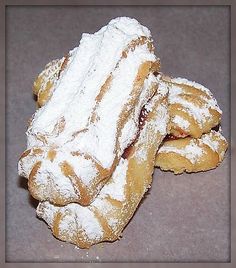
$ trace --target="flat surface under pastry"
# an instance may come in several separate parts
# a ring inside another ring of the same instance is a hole
[[[199,174],[181,175],[177,177],[170,172],[155,171],[152,188],[125,230],[124,238],[111,244],[99,245],[88,250],[78,250],[72,245],[61,242],[54,238],[43,221],[39,221],[35,215],[35,204],[29,196],[25,186],[26,180],[17,178],[16,163],[20,153],[24,150],[26,141],[24,133],[27,121],[35,110],[31,89],[34,78],[50,59],[56,59],[68,51],[76,42],[82,31],[93,32],[113,18],[124,14],[136,18],[141,22],[149,27],[155,40],[155,45],[159,50],[160,56],[163,60],[162,71],[177,76],[187,77],[191,80],[197,81],[209,87],[218,101],[220,106],[223,111],[222,128],[227,138],[229,134],[228,129],[229,108],[228,101],[229,74],[228,70],[229,62],[227,43],[229,39],[228,32],[228,9],[223,7],[161,7],[74,7],[19,7],[9,6],[7,10],[8,27],[7,42],[7,110],[7,182],[6,203],[7,207],[6,244],[6,257],[8,261],[47,261],[58,262],[63,261],[94,262],[109,261],[198,261],[227,261],[229,257],[228,196],[229,185],[228,174],[228,155],[221,165],[217,169]],[[61,268],[61,263],[56,265]]]

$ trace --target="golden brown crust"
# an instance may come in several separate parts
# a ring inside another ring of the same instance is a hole
[[[155,108],[149,112],[145,122],[144,129],[142,129],[139,137],[133,146],[132,154],[129,154],[126,159],[121,160],[115,172],[96,198],[93,203],[86,207],[83,207],[78,204],[72,204],[62,207],[54,206],[48,202],[40,203],[37,209],[37,214],[47,222],[51,228],[54,236],[62,240],[75,244],[81,248],[88,248],[92,245],[105,241],[113,241],[119,239],[123,230],[133,215],[138,205],[151,183],[156,151],[158,147],[165,135],[163,132],[163,126],[159,129],[157,125],[162,124],[167,126],[167,110],[165,97],[155,101]],[[122,164],[126,162],[127,169],[123,175],[119,168],[123,169]],[[120,192],[122,190],[123,197],[117,197],[116,191]],[[123,187],[119,181],[122,180],[124,175]]]
[[[74,171],[71,164],[65,159],[60,164],[62,175],[68,179],[67,184],[70,180],[73,192],[70,197],[67,190],[67,195],[66,199],[61,196],[61,190],[54,181],[53,174],[48,176],[47,181],[41,185],[40,174],[45,173],[43,170],[46,165],[43,165],[44,157],[50,160],[52,164],[57,163],[58,150],[63,151],[63,148],[50,147],[47,141],[47,137],[40,134],[36,133],[37,139],[43,142],[45,150],[40,160],[42,163],[41,167],[37,169],[38,173],[30,176],[29,177],[31,187],[29,187],[30,191],[34,197],[41,201],[49,201],[54,204],[63,205],[73,202],[77,202],[83,205],[87,205],[91,203],[100,190],[109,178],[117,165],[120,157],[115,156],[114,160],[111,167],[105,169],[100,163],[91,156],[88,157],[95,165],[97,171],[97,175],[89,185],[83,184],[80,177]],[[136,77],[134,81],[131,93],[127,102],[123,107],[117,126],[117,133],[115,139],[116,142],[114,152],[120,151],[120,138],[124,127],[135,111],[128,107],[137,107],[139,98],[144,81],[152,71],[159,71],[159,60],[155,61],[147,61],[142,63],[138,68]],[[67,57],[60,61],[60,68],[57,60],[47,65],[45,70],[39,75],[39,80],[36,79],[34,93],[43,96],[39,105],[44,105],[50,97],[48,93],[42,94],[48,88],[44,84],[48,85],[47,84],[47,79],[54,83],[60,74],[61,71],[65,68],[69,58]],[[96,111],[102,98],[108,89],[113,78],[111,74],[106,80],[95,100],[96,103],[91,114],[88,124],[94,123],[98,120]],[[136,46],[144,44],[151,44],[147,47],[152,51],[153,47],[152,42],[147,38],[143,37],[132,41],[125,51],[126,55],[130,51],[135,50]],[[66,119],[62,116],[53,129],[53,135],[57,137],[63,132],[66,125]],[[158,85],[154,83],[149,88],[149,94],[151,98],[155,93]],[[20,159],[23,167],[26,159],[25,158]],[[54,70],[54,74],[52,77],[47,73],[52,74],[50,68]],[[77,131],[73,137],[72,138],[77,139]],[[71,152],[72,157],[75,152]],[[43,80],[45,83],[40,85]],[[86,128],[82,131],[87,132]],[[53,65],[57,64],[57,68]],[[24,165],[28,165],[27,161]],[[47,188],[47,192],[43,190]],[[50,92],[53,93],[52,89]]]
[[[203,135],[202,137],[197,139],[188,137],[172,140],[165,141],[159,149],[157,153],[155,165],[163,170],[169,171],[173,171],[175,174],[179,174],[185,171],[188,172],[194,172],[205,171],[216,168],[220,163],[223,159],[228,146],[226,141],[224,137],[220,133],[215,131],[211,131],[211,132]]]
[[[214,127],[218,125],[221,119],[221,111],[219,108],[215,99],[209,90],[203,86],[197,83],[189,81],[190,80],[179,78],[173,78],[163,75],[162,74],[160,81],[161,85],[169,88],[169,103],[170,125],[170,134],[177,137],[184,137],[191,136],[195,138],[200,138],[202,134],[207,133]]]
[[[33,92],[37,97],[37,103],[39,107],[43,106],[50,98],[54,90],[54,85],[55,83],[58,79],[62,70],[64,69],[68,61],[68,56],[62,58],[61,59],[53,60],[46,65],[44,69],[38,76],[35,80],[33,86]]]

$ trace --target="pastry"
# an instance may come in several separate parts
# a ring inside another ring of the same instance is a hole
[[[64,57],[63,58],[55,60],[53,60],[46,65],[44,69],[38,76],[35,80],[33,86],[33,92],[37,97],[37,102],[39,107],[43,106],[49,99],[51,96],[55,88],[56,82],[59,79],[60,73],[63,69],[63,68],[66,64],[67,59],[68,58]]]
[[[172,78],[159,73],[160,63],[154,54],[153,42],[149,30],[133,19],[123,17],[115,19],[94,34],[83,34],[80,45],[71,51],[63,58],[51,61],[37,77],[33,86],[39,108],[30,120],[27,132],[27,149],[22,155],[18,164],[19,174],[27,178],[30,194],[40,201],[36,211],[38,216],[48,224],[54,236],[63,241],[69,242],[83,248],[88,248],[93,245],[105,241],[114,241],[120,238],[122,232],[136,210],[145,193],[151,185],[153,169],[155,165],[164,170],[170,170],[175,173],[204,171],[214,168],[223,160],[228,145],[221,133],[210,129],[219,124],[222,113],[210,91],[201,85],[181,78]]]
[[[188,167],[188,172],[195,172],[199,171],[208,170],[214,168],[223,160],[223,156],[227,148],[227,144],[223,143],[218,149],[218,152],[222,151],[221,152],[222,157],[218,159],[215,154],[214,154],[209,150],[204,150],[208,155],[209,159],[213,159],[209,162],[202,163],[205,161],[200,159],[198,164],[185,164],[186,160],[181,162],[184,169],[182,172]],[[186,125],[188,126],[190,131],[191,131],[190,123],[186,121],[186,120],[175,114],[175,109],[172,112],[172,121],[170,121],[170,125],[175,125],[173,129],[183,129],[185,126],[186,131]],[[180,163],[176,164],[173,160],[169,159],[168,154],[165,154],[165,159],[163,159],[162,155],[158,156],[156,160],[156,165],[161,167],[166,165],[167,161],[170,165],[169,170],[176,171],[178,169],[175,165],[180,166]],[[160,83],[160,87],[166,88],[170,88],[170,92],[174,87],[170,87],[168,82],[171,78],[163,74],[158,76]],[[182,144],[189,144],[190,140],[194,142],[194,139],[186,138],[186,139],[176,142],[177,146],[181,143]],[[177,139],[173,134],[167,136],[164,143],[165,148],[165,142],[169,140]],[[185,93],[194,94],[194,91],[189,87],[185,87]],[[198,84],[181,78],[182,81],[185,81],[185,84],[191,83],[195,84],[195,87],[202,87]],[[210,138],[211,140],[214,135],[212,130],[210,134],[209,132],[206,136]],[[207,90],[209,96],[214,99],[211,93]],[[214,100],[216,109],[220,109],[215,101]],[[173,97],[173,92],[171,92],[169,98]],[[217,121],[219,123],[219,117]],[[162,163],[164,160],[165,164]],[[163,170],[168,170],[167,168]],[[43,90],[43,87],[40,88]],[[188,133],[191,135],[191,132]],[[194,105],[193,101],[192,105]],[[221,133],[219,136],[221,137]],[[195,143],[196,145],[196,140]],[[161,150],[161,145],[160,148]],[[193,100],[194,101],[194,97]]]
[[[167,130],[168,115],[166,103],[166,92],[160,90],[142,110],[142,115],[139,120],[140,130],[139,136],[135,143],[127,149],[120,160],[118,165],[109,180],[92,203],[88,206],[84,207],[76,203],[72,203],[65,206],[56,206],[46,201],[39,204],[37,210],[37,215],[45,220],[51,229],[53,234],[61,240],[75,244],[82,248],[88,248],[92,245],[100,242],[117,240],[121,235],[122,231],[133,215],[137,207],[145,193],[150,186],[152,180],[152,176],[156,151],[163,138],[165,137]]]
[[[152,40],[149,30],[139,24],[136,20],[124,17],[112,20],[109,24],[94,34],[83,34],[79,47],[71,51],[66,57],[66,62],[61,64],[62,69],[57,79],[53,81],[53,90],[50,99],[35,113],[27,130],[27,149],[22,155],[19,162],[19,174],[28,178],[29,190],[33,197],[41,201],[49,201],[55,204],[64,205],[74,201],[84,205],[89,205],[111,175],[118,163],[124,151],[133,141],[136,137],[138,132],[138,119],[142,108],[155,93],[157,88],[156,77],[151,73],[159,70],[159,62],[154,54]]]
[[[169,104],[170,124],[170,134],[177,137],[183,137],[190,136],[196,138],[200,138],[203,133],[208,133],[211,129],[219,124],[221,117],[222,112],[219,107],[217,103],[210,90],[199,84],[182,78],[171,78],[164,75],[160,76],[160,86],[167,87],[169,90],[169,95],[168,100]]]
[[[188,166],[185,159],[182,163],[184,169],[182,172],[188,167],[188,172],[195,172],[199,171],[208,170],[214,168],[222,161],[223,157],[219,158],[210,150],[205,150],[206,154],[208,154],[209,159],[213,159],[209,162],[204,162],[204,160],[199,159],[199,164],[190,164],[187,160]],[[168,160],[168,164],[170,164],[169,170],[176,171],[178,169],[175,165],[180,166],[180,163],[175,163],[173,160],[169,159],[168,154],[165,154],[164,157],[161,155],[157,157],[156,161],[156,165],[161,167],[161,168],[165,166]],[[172,117],[173,121],[170,121],[170,125],[175,125],[174,129],[181,129],[185,128],[187,123],[190,130],[191,130],[190,124],[178,115],[174,114],[175,110],[172,110]],[[169,87],[166,81],[170,80],[171,78],[164,75],[160,75],[158,76],[160,83],[160,87],[166,88],[170,88],[170,91],[173,90],[173,87]],[[176,143],[178,147],[179,144],[189,144],[190,140],[194,142],[194,139],[187,138]],[[224,143],[219,147],[218,151],[222,151],[221,154],[224,155],[227,147],[225,143]],[[164,148],[166,140],[172,140],[177,138],[169,134],[164,141]],[[186,86],[185,91],[187,93],[195,93],[191,88],[187,87]],[[212,139],[213,135],[213,131],[205,135],[211,139]],[[181,78],[182,81],[187,81],[184,83],[193,83]],[[214,99],[211,93],[207,91],[209,96]],[[41,85],[41,91],[43,91],[43,87]],[[173,96],[170,92],[170,98]],[[218,110],[217,102],[215,104]],[[201,87],[198,83],[197,86]],[[197,84],[194,82],[195,86]],[[165,164],[162,163],[163,160]],[[167,168],[163,170],[168,170]],[[194,105],[193,101],[192,105]],[[221,137],[221,133],[219,136]],[[196,140],[195,143],[196,145]],[[194,97],[193,100],[194,101]]]
[[[205,171],[216,168],[220,164],[223,159],[228,146],[227,142],[221,133],[213,130],[210,131],[210,132],[201,136],[201,138],[193,138],[189,137],[176,139],[164,140],[164,143],[160,147],[158,151],[156,156],[155,165],[163,170],[168,171],[173,171],[176,175],[185,172],[194,172]]]

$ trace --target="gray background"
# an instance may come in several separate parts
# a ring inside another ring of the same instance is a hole
[[[229,153],[224,161],[217,169],[202,173],[176,176],[168,172],[155,171],[152,187],[131,221],[125,230],[121,240],[110,244],[101,244],[93,247],[89,250],[81,250],[72,245],[61,242],[53,237],[44,222],[36,218],[35,213],[36,202],[28,195],[26,180],[18,177],[16,167],[19,156],[25,148],[26,142],[25,132],[27,121],[35,110],[35,106],[31,91],[33,80],[46,63],[65,54],[79,42],[82,32],[95,32],[112,18],[119,16],[130,16],[137,19],[151,30],[155,43],[157,55],[161,58],[163,72],[197,81],[211,89],[223,111],[222,126],[225,136],[229,137],[229,32],[229,9],[225,7],[159,7],[74,7],[26,7],[7,7],[7,56],[6,76],[7,102],[7,151],[6,212],[6,261],[76,261],[80,262],[95,261],[204,261],[229,261],[230,257],[230,217],[229,194],[230,183],[229,174]]]

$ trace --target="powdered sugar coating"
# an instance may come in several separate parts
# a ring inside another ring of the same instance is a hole
[[[52,168],[64,162],[68,162],[77,176],[84,185],[89,185],[98,175],[95,163],[105,169],[110,169],[115,159],[120,158],[124,150],[134,139],[138,132],[138,117],[143,106],[154,92],[148,85],[154,81],[153,74],[146,79],[144,88],[135,88],[134,84],[139,68],[143,63],[150,62],[154,63],[158,60],[150,48],[151,38],[149,30],[139,24],[136,20],[128,18],[118,18],[113,20],[95,34],[83,34],[79,47],[70,51],[67,63],[55,85],[53,94],[46,104],[35,113],[32,122],[27,131],[27,144],[28,148],[45,146],[43,148],[55,148],[56,154],[52,162],[44,161],[40,170],[45,173],[48,167]],[[56,177],[54,173],[41,178],[37,175],[37,182],[44,185],[48,177],[53,181],[53,186],[59,180],[64,180],[65,176]],[[130,109],[124,127],[118,135],[118,129],[124,109]],[[31,168],[27,165],[29,172]],[[104,84],[107,88],[103,89]]]
[[[188,112],[192,114],[199,124],[203,124],[205,120],[207,120],[208,117],[210,117],[209,109],[207,106],[207,105],[202,107],[195,104],[189,101],[185,100],[178,95],[174,95],[173,96],[172,91],[169,92],[171,92],[169,96],[169,103],[172,104],[178,103],[188,110]]]
[[[199,160],[197,159],[202,156],[203,152],[202,148],[199,147],[194,141],[195,140],[191,140],[189,144],[183,148],[177,148],[173,146],[169,146],[164,144],[158,151],[158,153],[172,153],[170,152],[176,153],[187,158],[190,162],[194,164],[195,163]]]
[[[170,114],[171,116],[170,133],[175,136],[179,137],[188,136],[188,135],[193,137],[198,138],[204,133],[208,132],[215,126],[220,122],[222,112],[218,105],[216,100],[213,96],[210,90],[199,84],[182,78],[172,78],[162,75],[160,78],[160,85],[169,88],[169,95],[168,97]]]
[[[173,78],[172,77],[171,82],[174,83],[181,85],[181,84],[184,85],[190,86],[198,89],[202,91],[207,94],[210,98],[205,98],[201,96],[201,98],[206,100],[207,101],[206,108],[210,108],[217,111],[218,111],[221,115],[222,111],[219,107],[216,100],[213,96],[210,90],[204,86],[194,81],[186,80],[188,79],[177,77],[179,78]],[[173,95],[180,94],[182,93],[180,88],[176,89],[175,86],[173,90],[171,90],[173,93]]]
[[[211,139],[213,138],[209,135],[203,135],[201,139],[202,143],[203,143],[209,146],[212,150],[216,152],[218,151],[219,143],[218,141],[214,140]]]
[[[183,129],[189,129],[187,128],[191,125],[190,124],[189,122],[178,115],[175,115],[172,119],[172,120],[175,124],[179,126]]]
[[[110,196],[114,199],[118,200],[119,201],[124,201],[125,197],[124,188],[125,187],[127,174],[126,174],[128,167],[128,162],[126,159],[122,159],[122,157],[112,176],[112,181],[104,186],[102,190],[101,191],[101,196],[106,196],[106,195]]]
[[[46,65],[44,70],[40,73],[38,77],[40,80],[40,90],[38,91],[42,91],[45,90],[49,82],[50,83],[53,85],[54,85],[58,77],[58,73],[65,59],[65,57],[63,57],[60,59],[54,60],[49,63]],[[37,81],[38,83],[37,79],[34,83],[34,86],[36,90],[37,88]]]
[[[34,180],[37,185],[40,185],[39,192],[42,196],[46,196],[51,194],[50,189],[47,185],[53,184],[56,189],[57,189],[58,193],[66,199],[72,197],[76,198],[78,193],[76,193],[71,183],[70,179],[63,174],[59,165],[59,163],[52,163],[50,160],[46,159],[42,163],[35,176],[34,175]]]
[[[171,82],[181,85],[182,84],[186,85],[199,89],[204,92],[208,95],[212,95],[211,91],[207,88],[204,86],[194,81],[191,81],[185,78],[177,77],[179,78],[173,78],[172,77]]]
[[[193,164],[197,163],[199,159],[202,161],[200,157],[204,155],[209,153],[206,149],[205,145],[207,145],[211,150],[219,155],[219,161],[222,161],[226,150],[227,148],[227,142],[226,140],[221,133],[213,130],[210,131],[210,132],[202,135],[201,138],[196,139],[192,138],[189,141],[187,145],[184,145],[180,148],[174,143],[171,144],[167,142],[162,145],[158,151],[158,153],[176,153],[186,158]],[[181,138],[179,144],[180,145],[182,141],[182,139]]]
[[[136,20],[127,18],[117,18],[104,27],[95,34],[83,34],[79,47],[70,52],[70,56],[67,66],[56,83],[56,88],[53,95],[46,105],[37,111],[35,115],[31,126],[27,132],[28,136],[39,134],[45,135],[49,144],[62,144],[70,140],[76,126],[76,131],[85,129],[95,103],[95,99],[112,70],[114,70],[117,63],[120,59],[122,52],[129,43],[141,36],[151,37],[148,29],[140,25]],[[126,63],[126,69],[123,73],[119,71],[113,76],[119,76],[123,75],[123,83],[127,82],[129,87],[134,75],[134,65],[139,66],[137,65],[146,60],[155,60],[154,54],[150,53],[145,45],[137,49],[144,54],[141,60],[137,55],[140,53],[133,51],[134,56],[129,59],[131,66]],[[63,114],[67,123],[66,128],[61,137],[57,139],[52,133],[53,128]],[[129,92],[119,87],[114,90],[110,90],[106,97],[110,104],[112,98],[118,98],[122,92],[127,96]],[[40,141],[33,139],[28,146],[30,147],[40,145]],[[112,82],[117,84],[119,79]],[[75,118],[73,114],[79,114]],[[114,95],[109,95],[111,91]],[[127,80],[124,78],[131,78]]]
[[[69,235],[71,240],[77,231],[82,230],[87,238],[93,240],[99,239],[103,235],[103,230],[99,222],[92,211],[82,206],[78,206],[77,204],[71,203],[64,207],[60,207],[60,211],[64,218],[60,221],[59,228],[60,235]],[[40,203],[37,209],[37,214],[40,218],[42,216],[47,219],[48,224],[52,227],[54,219],[54,214],[59,208],[53,205],[46,201],[45,203]],[[43,208],[43,216],[42,213],[42,206]]]
[[[221,133],[222,132],[216,132],[218,131],[211,130],[211,132],[203,135],[201,138],[201,142],[204,144],[205,144],[210,147],[213,151],[219,154],[220,158],[220,160],[224,160],[223,159],[225,153],[225,150],[222,150],[222,143],[226,144],[225,147],[227,144],[227,142],[225,138]]]
[[[135,48],[134,52],[129,53],[126,59],[120,61],[119,68],[113,72],[114,78],[111,83],[112,90],[109,91],[105,94],[98,107],[96,113],[99,120],[93,123],[88,126],[88,131],[84,132],[77,136],[72,147],[78,150],[94,156],[105,168],[110,167],[115,157],[114,150],[116,142],[117,132],[117,127],[123,107],[129,100],[131,91],[133,87],[133,83],[137,74],[138,67],[146,60],[155,61],[155,56],[149,52],[146,45]],[[135,126],[132,132],[128,132],[126,136],[121,136],[122,140],[120,140],[122,146],[119,157],[121,155],[122,149],[126,148],[138,131],[138,126],[136,122],[138,121],[138,116],[142,107],[142,104],[148,99],[149,93],[147,90],[143,90],[143,95],[141,95],[140,102],[137,106],[137,113],[128,121]],[[104,147],[106,147],[106,154],[104,154]]]
[[[129,167],[129,160],[121,158],[120,162],[113,173],[111,178],[101,190],[96,199],[88,206],[83,208],[93,212],[93,218],[85,218],[83,226],[86,226],[85,235],[85,237],[89,231],[89,238],[92,238],[91,232],[94,236],[93,241],[88,241],[89,243],[94,244],[101,235],[101,231],[95,226],[97,219],[101,219],[101,223],[105,221],[109,226],[109,237],[115,239],[120,233],[121,227],[126,225],[128,219],[123,218],[122,214],[125,213],[129,206],[128,202],[133,202],[133,200],[129,200],[130,191],[126,191],[127,179],[133,166]],[[158,107],[155,106],[157,102],[162,100],[163,95],[157,95],[152,98],[148,105],[148,109],[149,113],[154,113],[154,116],[143,126],[138,139],[135,144],[136,151],[130,158],[140,161],[139,157],[143,152],[146,156],[149,150],[149,146],[153,146],[157,148],[167,132],[168,115],[166,103],[159,103]],[[67,241],[71,234],[78,235],[83,239],[80,230],[81,223],[80,222],[84,212],[80,210],[80,204],[73,204],[73,207],[69,205],[74,210],[69,210],[67,218],[63,217],[63,223],[59,227],[70,232],[65,238]],[[48,218],[47,214],[48,213],[49,217],[59,211],[62,215],[66,215],[66,209],[68,206],[63,207],[63,211],[60,207],[51,206],[45,202],[39,205],[36,213],[50,224],[52,220]],[[114,205],[113,201],[117,201],[119,205]],[[46,210],[52,211],[49,213],[44,212],[46,206]],[[80,217],[75,217],[79,212],[81,213]],[[86,225],[85,221],[89,221],[89,226]],[[107,234],[106,232],[105,239],[107,239]],[[143,158],[141,159],[144,161],[147,159]],[[100,241],[105,240],[102,237]],[[110,198],[113,202],[109,202]]]

